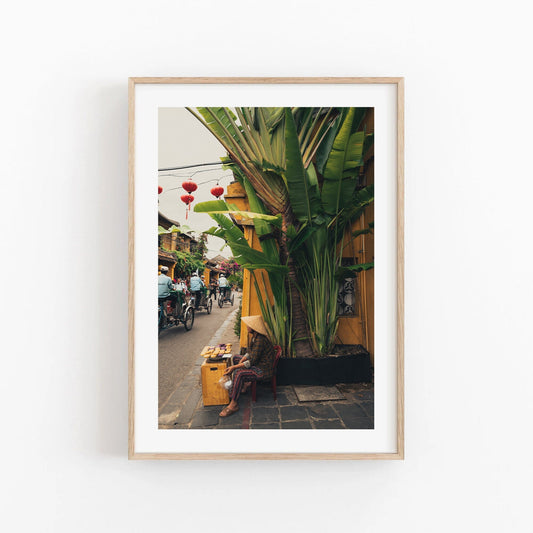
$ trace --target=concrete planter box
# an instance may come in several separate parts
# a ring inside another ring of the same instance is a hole
[[[349,383],[368,382],[372,381],[372,370],[369,353],[365,350],[353,355],[333,355],[320,358],[281,358],[278,365],[277,376],[277,384],[282,385],[333,385],[339,383]]]

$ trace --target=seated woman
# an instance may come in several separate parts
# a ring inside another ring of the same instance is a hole
[[[245,384],[250,382],[268,378],[272,376],[273,366],[275,355],[275,350],[273,345],[267,337],[268,333],[261,315],[253,316],[244,317],[240,320],[247,326],[249,335],[248,340],[248,353],[243,356],[234,356],[233,360],[234,364],[226,369],[225,375],[233,373],[232,383],[232,388],[230,392],[230,402],[221,412],[219,416],[226,417],[231,415],[239,410],[238,399],[241,393]]]

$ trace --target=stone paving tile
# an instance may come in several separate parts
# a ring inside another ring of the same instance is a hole
[[[279,421],[279,409],[276,407],[256,407],[252,406],[252,423],[258,423],[275,422]]]
[[[193,429],[205,426],[213,426],[219,424],[219,417],[217,412],[211,411],[198,411],[194,416],[191,423],[190,427]]]
[[[374,402],[365,401],[360,403],[361,406],[366,413],[368,417],[373,417],[374,415]]]
[[[164,407],[160,411],[159,415],[162,416],[173,414],[174,412],[179,411],[181,407],[185,402],[190,392],[190,388],[181,386],[175,390],[168,399]]]
[[[257,389],[256,402],[253,402],[253,405],[262,406],[277,406],[276,400],[274,400],[272,392],[269,390]],[[247,394],[251,399],[251,390]]]
[[[279,393],[278,391],[277,396],[277,402],[279,406],[283,406],[294,405],[297,403],[297,399],[294,397],[293,399],[290,394],[284,393]]]
[[[365,401],[373,401],[374,397],[374,393],[373,386],[367,383],[354,383],[352,384],[338,384],[337,387],[350,401],[360,402]]]
[[[219,405],[203,406],[203,403],[200,403],[200,405],[197,409],[202,411],[205,412],[214,412],[219,413],[224,407],[224,405]]]
[[[229,424],[223,425],[219,424],[219,425],[213,427],[212,429],[235,429],[239,430],[241,429],[241,425],[239,424]]]
[[[242,425],[244,413],[244,409],[241,407],[239,411],[227,417],[219,417],[220,422],[219,423],[220,426],[237,425]],[[223,410],[221,406],[220,411]]]
[[[282,429],[313,429],[309,420],[300,420],[298,421],[291,421],[283,422],[281,423]]]
[[[272,422],[268,423],[252,423],[250,429],[280,429],[280,423],[278,422]]]
[[[338,418],[338,415],[331,405],[325,404],[316,404],[308,407],[307,408],[310,417],[317,419],[331,419]]]
[[[298,401],[296,394],[294,390],[293,386],[284,386],[280,387],[277,387],[277,393],[280,394],[287,396],[287,397],[291,403],[297,403]]]
[[[307,409],[303,406],[284,406],[280,408],[280,413],[282,422],[283,421],[300,420],[307,419],[308,415]]]
[[[349,417],[347,418],[342,418],[343,422],[347,429],[373,429],[373,422],[367,417],[357,418],[353,418]]]
[[[193,415],[199,401],[201,399],[202,393],[201,389],[194,389],[191,393],[180,412],[176,420],[176,423],[181,424],[187,424],[191,419]]]
[[[335,419],[328,420],[322,419],[317,419],[312,421],[313,426],[317,429],[346,429],[340,418]]]
[[[373,422],[366,414],[362,407],[356,404],[352,404],[348,405],[344,404],[335,404],[334,407],[339,414],[342,421],[348,429],[373,429]]]
[[[359,391],[355,393],[358,399],[364,401],[374,401],[374,391],[372,390],[367,390],[363,391]]]
[[[331,405],[337,412],[341,418],[352,418],[367,417],[365,412],[359,405],[355,404],[346,404],[336,403]]]

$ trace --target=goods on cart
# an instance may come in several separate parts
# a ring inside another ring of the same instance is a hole
[[[226,354],[231,354],[232,348],[232,343],[226,344],[219,344],[215,346],[205,346],[200,354],[205,358],[222,358]]]

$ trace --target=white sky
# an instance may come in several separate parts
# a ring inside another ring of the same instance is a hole
[[[202,201],[215,200],[209,190],[217,184],[216,180],[203,183],[220,177],[218,183],[225,188],[233,179],[232,173],[217,166],[209,166],[172,171],[158,172],[158,183],[164,190],[159,196],[159,210],[166,216],[188,226],[198,234],[216,225],[208,214],[194,213],[194,205]],[[199,121],[184,108],[160,108],[158,127],[158,168],[165,168],[221,161],[220,157],[225,156],[226,152],[216,139]],[[189,177],[198,185],[198,189],[192,193],[195,199],[191,206],[187,221],[185,218],[186,205],[180,200],[180,196],[187,193],[180,186]],[[208,235],[208,248],[207,257],[213,257],[220,254],[226,257],[231,256],[231,249],[227,247],[220,251],[225,241]]]

